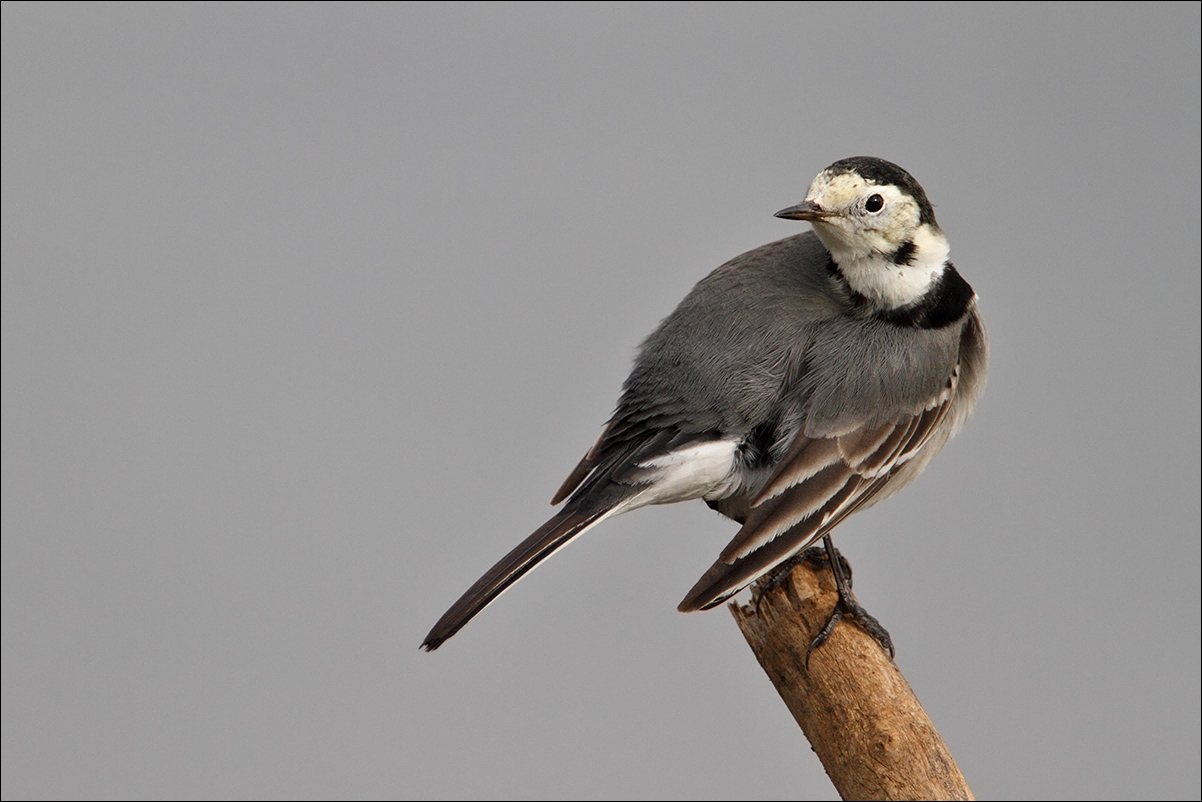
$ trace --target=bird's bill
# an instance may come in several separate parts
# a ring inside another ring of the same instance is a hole
[[[833,213],[825,211],[817,204],[807,200],[800,203],[777,212],[774,216],[780,218],[796,220],[814,221],[833,216]]]

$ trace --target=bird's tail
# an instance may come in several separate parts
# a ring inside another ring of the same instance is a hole
[[[586,512],[575,510],[570,505],[555,515],[498,562],[464,593],[438,621],[423,641],[422,646],[427,652],[436,649],[509,587],[542,561],[616,510],[612,507]]]

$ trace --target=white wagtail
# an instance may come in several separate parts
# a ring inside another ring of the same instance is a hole
[[[777,217],[811,222],[813,229],[737,256],[700,281],[642,345],[610,422],[551,500],[565,506],[486,573],[442,616],[421,645],[432,651],[538,563],[605,518],[644,506],[699,498],[743,526],[678,607],[682,612],[712,608],[824,538],[841,599],[817,646],[843,614],[851,616],[892,652],[887,634],[852,598],[828,533],[848,515],[880,501],[912,481],[964,423],[984,387],[988,344],[974,291],[947,259],[949,247],[924,190],[908,172],[880,158],[856,157],[837,161],[814,178],[804,201],[776,213]]]

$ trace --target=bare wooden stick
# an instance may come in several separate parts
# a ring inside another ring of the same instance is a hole
[[[824,645],[813,651],[807,668],[804,657],[811,641],[828,619],[838,598],[829,567],[803,561],[782,585],[766,594],[758,607],[730,604],[733,615],[759,661],[804,732],[843,800],[975,800],[951,755],[903,676],[878,643],[852,623],[840,622]]]

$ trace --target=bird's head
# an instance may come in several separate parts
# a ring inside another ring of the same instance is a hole
[[[900,252],[911,251],[924,245],[937,247],[936,241],[943,241],[943,236],[935,220],[933,208],[923,189],[910,174],[893,163],[874,157],[854,157],[835,162],[814,179],[803,202],[778,212],[776,217],[811,221],[816,233],[838,263],[881,257],[892,259]]]

